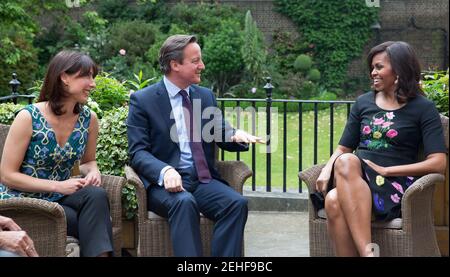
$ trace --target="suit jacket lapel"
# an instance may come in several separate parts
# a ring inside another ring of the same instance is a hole
[[[164,84],[163,80],[161,80],[159,84],[159,87],[157,91],[158,99],[158,105],[157,105],[160,111],[160,114],[165,121],[169,129],[173,126],[175,125],[175,120],[172,115],[172,119],[171,116],[172,108],[167,90]]]

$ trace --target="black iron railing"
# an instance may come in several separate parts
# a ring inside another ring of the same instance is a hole
[[[318,164],[318,136],[319,126],[318,122],[319,112],[319,104],[323,110],[329,109],[329,152],[331,156],[335,149],[334,138],[335,127],[334,117],[337,105],[345,105],[347,118],[354,101],[337,101],[315,100],[298,100],[276,99],[271,99],[271,92],[272,88],[269,78],[265,87],[267,96],[265,99],[229,98],[218,98],[222,112],[226,115],[225,106],[231,106],[235,107],[237,123],[236,127],[240,129],[240,116],[241,106],[246,103],[245,107],[252,107],[255,112],[258,103],[265,103],[266,134],[268,139],[266,143],[267,150],[265,154],[266,158],[266,181],[265,188],[269,193],[272,189],[272,176],[273,170],[282,170],[282,188],[283,192],[287,192],[287,167],[288,163],[287,156],[288,156],[287,149],[288,142],[287,138],[288,108],[292,112],[298,113],[298,135],[299,139],[298,146],[298,171],[303,170],[303,144],[302,140],[303,120],[303,115],[305,112],[305,106],[312,106],[313,118],[313,135],[311,138],[313,141],[313,164]],[[277,105],[281,109],[283,121],[282,124],[283,128],[282,135],[282,166],[272,167],[271,138],[272,132],[271,119],[272,115],[271,108],[276,103],[282,103]],[[257,172],[256,165],[256,145],[252,145],[250,149],[251,153],[251,167],[253,174],[251,182],[252,190],[256,190],[256,185],[261,186],[264,184],[256,184],[256,176],[262,172]],[[256,121],[257,113],[253,112],[250,119],[250,131],[254,136],[256,133]],[[221,150],[220,160],[225,160],[225,152]],[[302,184],[298,180],[298,191],[302,193]],[[238,152],[236,155],[236,160],[240,160],[242,155]]]
[[[34,95],[30,95],[20,94],[18,92],[18,87],[19,87],[21,83],[20,82],[17,78],[17,74],[13,72],[12,77],[13,79],[8,83],[11,87],[11,94],[7,96],[0,97],[0,103],[12,102],[17,105],[18,100],[22,98],[23,99],[27,99],[27,100],[30,105],[33,101],[35,97]]]

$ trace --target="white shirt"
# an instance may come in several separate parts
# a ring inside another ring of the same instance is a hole
[[[180,159],[179,168],[187,168],[192,167],[193,163],[193,159],[188,137],[187,129],[185,123],[182,102],[182,97],[179,91],[183,90],[179,88],[168,79],[164,75],[163,80],[164,84],[167,90],[170,102],[172,108],[173,116],[175,120],[177,133],[179,141],[180,155]],[[170,166],[165,166],[161,171],[160,176],[158,181],[158,185],[163,186],[163,180],[165,172],[172,167]],[[184,88],[188,95],[190,94],[189,87]]]

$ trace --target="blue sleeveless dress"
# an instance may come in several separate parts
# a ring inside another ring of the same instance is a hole
[[[36,106],[31,104],[23,108],[31,114],[32,120],[32,136],[23,161],[20,168],[20,172],[36,178],[58,181],[63,181],[69,179],[74,164],[82,158],[84,154],[88,139],[91,112],[87,107],[83,106],[80,113],[73,130],[66,143],[63,147],[58,145],[54,131],[50,125]],[[7,199],[13,197],[29,197],[42,199],[54,202],[60,199],[65,195],[54,192],[29,192],[16,190],[8,187],[0,183],[0,199]]]

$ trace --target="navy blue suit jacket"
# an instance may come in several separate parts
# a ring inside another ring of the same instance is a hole
[[[171,140],[170,131],[173,125],[175,127],[175,120],[170,116],[172,109],[168,93],[163,81],[161,81],[141,90],[131,94],[130,99],[127,126],[128,145],[130,166],[134,169],[144,183],[145,189],[152,184],[157,184],[162,169],[168,165],[178,169],[180,158],[180,151],[178,143]],[[215,167],[215,143],[221,148],[228,151],[248,151],[248,144],[228,142],[225,142],[225,138],[229,138],[234,133],[234,129],[223,119],[219,117],[221,128],[217,129],[221,132],[222,142],[213,141],[209,142],[202,141],[202,145],[211,174],[214,179],[222,180]],[[194,99],[201,99],[201,111],[208,107],[217,107],[217,103],[212,91],[206,88],[194,85],[190,85],[190,97],[195,106]],[[213,124],[218,122],[211,122],[213,119],[218,121],[218,117],[211,116],[210,118],[202,119],[202,128],[207,124]]]

